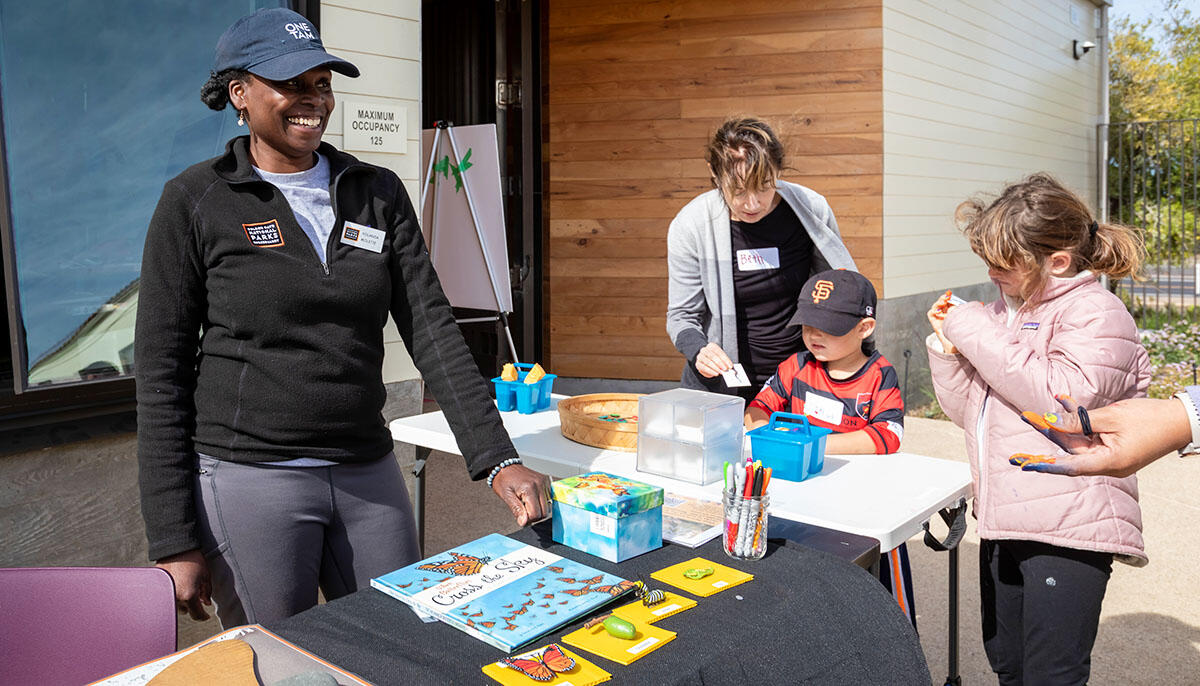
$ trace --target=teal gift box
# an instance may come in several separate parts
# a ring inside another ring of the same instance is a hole
[[[662,546],[662,514],[663,488],[601,472],[594,472],[553,482],[553,527],[552,536],[554,541],[613,562],[620,562]]]

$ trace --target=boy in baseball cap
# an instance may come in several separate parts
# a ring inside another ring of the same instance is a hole
[[[802,288],[795,314],[788,325],[803,327],[802,337],[806,348],[784,360],[745,411],[745,423],[748,430],[767,423],[772,413],[782,411],[806,415],[812,424],[834,430],[826,439],[827,454],[872,453],[883,454],[897,452],[903,432],[903,402],[895,369],[873,346],[877,297],[871,282],[856,271],[830,270],[813,275]],[[915,626],[911,573],[904,544],[881,557],[880,578]],[[893,589],[891,569],[900,569],[902,582]]]
[[[898,449],[903,430],[903,405],[894,368],[874,349],[873,338],[877,298],[872,284],[862,274],[847,270],[828,270],[812,276],[802,288],[795,314],[788,325],[803,327],[802,337],[807,350],[798,352],[784,360],[748,407],[745,416],[747,429],[768,423],[771,413],[781,411],[807,415],[813,424],[833,429],[835,433],[827,438],[826,449],[828,453],[892,453]]]

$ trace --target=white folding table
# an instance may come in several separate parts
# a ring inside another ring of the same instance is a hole
[[[972,492],[970,469],[963,463],[906,453],[886,455],[827,455],[821,473],[802,482],[772,480],[770,514],[804,523],[877,539],[882,553],[891,550],[919,532],[935,513],[962,505]],[[501,412],[503,423],[526,467],[559,479],[592,471],[604,471],[658,485],[671,492],[720,501],[721,482],[703,486],[637,471],[635,454],[596,448],[573,442],[561,435],[557,405],[562,396],[552,396],[549,409],[527,415],[511,412]],[[415,514],[423,534],[424,464],[430,450],[462,455],[442,411],[395,419],[390,425],[393,440],[417,446]],[[950,669],[946,684],[957,683],[957,547],[951,547],[950,552]],[[749,455],[749,440],[744,448]]]

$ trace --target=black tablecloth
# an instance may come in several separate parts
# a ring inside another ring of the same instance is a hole
[[[513,533],[513,538],[628,579],[642,579],[652,587],[680,591],[650,579],[651,572],[699,556],[752,573],[754,580],[697,601],[699,606],[659,621],[656,625],[679,633],[673,641],[626,667],[583,651],[576,651],[614,675],[612,683],[621,684],[931,684],[931,677],[914,629],[879,582],[858,566],[804,546],[770,544],[766,558],[753,563],[729,560],[720,549],[720,538],[696,549],[670,545],[616,565],[552,542],[548,525]],[[495,684],[479,669],[506,654],[441,622],[423,623],[402,602],[369,588],[268,626],[269,630],[376,684]],[[527,646],[535,648],[577,628],[580,622]]]

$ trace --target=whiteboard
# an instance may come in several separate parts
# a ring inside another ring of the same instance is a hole
[[[507,246],[495,124],[483,124],[442,129],[437,151],[432,151],[436,129],[422,130],[421,183],[429,183],[420,193],[425,200],[421,210],[422,232],[443,288],[452,306],[508,313],[512,312],[512,298],[508,272]],[[474,205],[478,231],[468,203],[468,194]],[[433,174],[429,175],[431,151],[434,159]],[[451,149],[451,132],[458,155]]]

